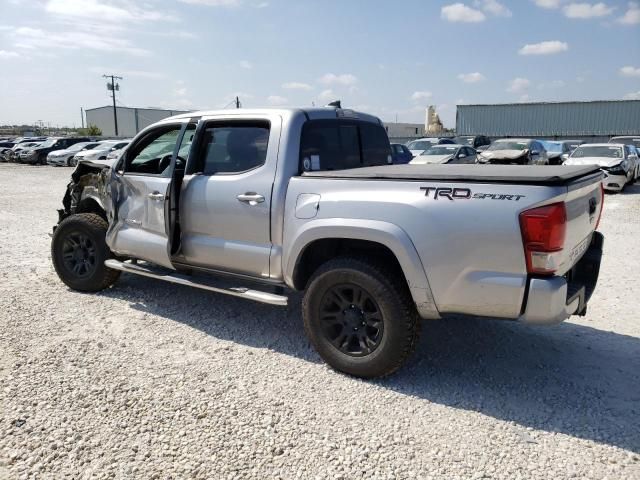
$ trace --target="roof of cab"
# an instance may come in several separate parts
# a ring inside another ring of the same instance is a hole
[[[369,114],[345,108],[327,107],[300,107],[296,108],[265,108],[251,109],[247,108],[215,110],[207,110],[184,113],[163,119],[160,123],[169,120],[183,119],[187,118],[220,115],[250,115],[281,114],[284,116],[289,116],[301,113],[311,120],[320,119],[342,118],[349,119],[355,119],[382,124],[379,118]]]

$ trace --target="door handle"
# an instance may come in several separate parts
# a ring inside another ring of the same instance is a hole
[[[149,194],[148,193],[148,198],[155,201],[162,201],[165,199],[165,195],[157,191],[154,192]]]
[[[254,206],[265,201],[265,197],[261,195],[254,192],[248,192],[244,194],[239,194],[236,198],[241,202],[246,203],[252,206]]]

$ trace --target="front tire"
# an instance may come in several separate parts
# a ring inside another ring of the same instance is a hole
[[[103,262],[113,256],[105,241],[108,225],[106,221],[98,215],[89,213],[80,213],[66,218],[59,224],[54,233],[51,245],[51,255],[55,270],[61,280],[70,288],[84,292],[97,292],[110,286],[120,277],[120,272],[106,267]]]
[[[404,278],[381,265],[364,259],[344,257],[332,260],[321,266],[308,283],[303,302],[303,317],[306,334],[322,359],[334,369],[357,377],[370,378],[386,376],[398,370],[406,361],[415,348],[419,337],[420,321]]]

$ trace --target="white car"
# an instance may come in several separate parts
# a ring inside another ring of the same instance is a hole
[[[99,142],[99,144],[90,150],[78,152],[73,158],[73,164],[77,164],[80,160],[106,160],[109,153],[123,148],[129,144],[130,138],[125,140],[108,140]]]
[[[79,142],[66,149],[52,151],[47,156],[47,164],[55,166],[75,166],[74,157],[78,152],[90,150],[101,144],[99,142]]]
[[[616,191],[622,191],[627,184],[633,182],[638,176],[638,171],[640,164],[637,153],[633,147],[623,144],[604,143],[600,144],[584,144],[578,147],[564,163],[564,165],[589,165],[594,164],[600,166],[605,175],[603,182],[603,188],[607,190]]]
[[[409,163],[412,164],[476,164],[476,150],[465,145],[457,145],[443,144],[433,146],[418,156],[413,158]]]
[[[414,157],[418,156],[433,146],[437,145],[446,144],[456,144],[453,140],[446,138],[427,137],[412,141],[406,145],[409,150]]]

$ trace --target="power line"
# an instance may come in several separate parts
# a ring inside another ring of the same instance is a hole
[[[123,78],[112,74],[110,75],[103,75],[103,78],[111,79],[111,83],[107,83],[107,90],[111,91],[113,103],[114,128],[116,138],[118,135],[117,111],[116,106],[116,91],[119,91],[119,84],[115,84],[115,79],[122,80]]]

